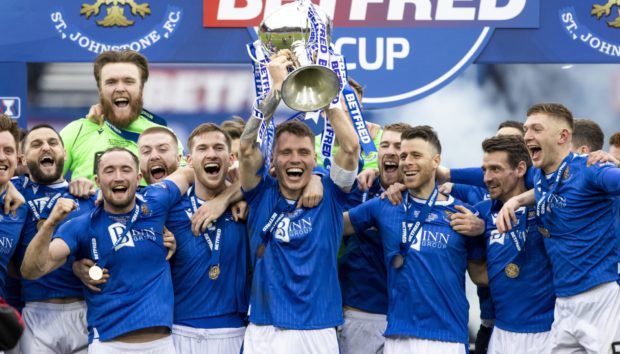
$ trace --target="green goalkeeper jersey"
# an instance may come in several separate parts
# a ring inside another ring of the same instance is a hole
[[[95,159],[96,155],[111,147],[121,147],[126,148],[139,156],[137,142],[124,138],[106,124],[100,125],[96,124],[85,118],[81,118],[70,123],[60,132],[67,155],[63,172],[65,175],[70,171],[72,178],[79,177],[85,177],[93,181],[95,173],[94,169]],[[141,115],[124,130],[131,133],[138,134],[148,128],[159,125]],[[178,140],[179,154],[183,157],[183,148],[182,143]],[[141,185],[147,185],[143,179]]]

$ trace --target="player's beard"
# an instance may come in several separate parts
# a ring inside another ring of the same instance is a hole
[[[54,172],[50,174],[46,174],[41,170],[38,161],[27,161],[26,163],[32,180],[38,183],[43,184],[50,184],[56,182],[62,175],[63,170],[64,166],[64,158],[55,159],[55,168]]]
[[[120,117],[116,116],[115,111],[115,106],[112,100],[100,96],[100,103],[102,107],[104,116],[107,120],[115,126],[119,128],[127,128],[131,123],[137,119],[143,108],[142,88],[136,98],[130,96],[129,103],[130,110],[128,115],[124,117]]]

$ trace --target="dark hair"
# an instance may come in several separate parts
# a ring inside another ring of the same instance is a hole
[[[311,129],[305,124],[297,120],[291,120],[279,124],[276,128],[274,142],[274,146],[277,141],[282,134],[286,132],[294,135],[298,137],[309,137],[312,142],[314,142],[314,138],[315,136]]]
[[[359,83],[351,77],[349,76],[347,82],[348,80],[348,83],[351,87],[357,94],[358,95],[360,100],[362,99],[364,92],[364,87]]]
[[[111,147],[105,150],[101,153],[96,155],[95,160],[95,169],[96,175],[99,170],[99,166],[101,158],[106,154],[117,151],[129,153],[135,165],[137,171],[140,171],[139,164],[139,159],[136,154],[135,154],[131,151],[123,147],[122,147],[114,146],[116,147]]]
[[[598,124],[592,120],[584,119],[574,119],[574,128],[572,140],[573,147],[579,147],[585,145],[592,151],[602,150],[604,143],[604,133]]]
[[[387,125],[383,127],[383,131],[392,131],[400,133],[402,133],[408,129],[412,129],[412,126],[407,123],[402,122],[398,122],[396,123],[392,123]]]
[[[432,127],[425,125],[421,125],[405,130],[401,136],[401,140],[410,140],[418,138],[423,140],[429,143],[434,147],[438,154],[441,154],[441,144],[438,137],[436,132],[434,131]]]
[[[498,131],[503,128],[513,128],[518,129],[521,133],[521,135],[524,135],[524,132],[523,123],[517,121],[511,120],[507,120],[499,124],[497,129]]]
[[[6,131],[10,133],[14,137],[16,153],[18,153],[19,142],[20,134],[19,128],[16,120],[5,114],[0,114],[0,132]]]
[[[232,116],[231,119],[223,121],[220,125],[220,128],[228,133],[231,139],[240,139],[244,129],[245,123],[241,117],[237,116]]]
[[[40,129],[49,129],[53,131],[56,134],[60,141],[62,146],[64,147],[64,143],[62,138],[56,129],[52,126],[48,124],[42,123],[44,124],[38,124],[34,126],[29,130],[26,133],[23,137],[21,141],[22,146],[22,150],[25,151],[26,146],[25,146],[28,136],[34,131]]]
[[[169,136],[177,147],[178,149],[178,138],[174,132],[170,129],[166,127],[162,126],[153,126],[148,128],[141,132],[138,141],[142,137],[149,134],[159,133],[163,133]]]
[[[536,104],[530,107],[527,112],[528,117],[534,114],[542,113],[557,119],[564,121],[569,127],[571,131],[574,131],[574,121],[573,116],[570,110],[563,105],[555,103],[539,103],[541,104]]]
[[[141,78],[141,85],[143,86],[148,79],[149,74],[148,61],[143,55],[137,52],[129,50],[124,50],[122,51],[107,51],[102,53],[95,59],[94,66],[94,74],[98,88],[100,88],[101,71],[105,65],[113,63],[131,63],[137,66],[140,72]]]
[[[522,137],[511,135],[502,135],[485,139],[482,143],[482,148],[485,153],[500,152],[506,152],[508,156],[508,163],[513,168],[517,168],[520,162],[524,161],[528,169],[532,164],[531,158],[528,150]]]
[[[620,147],[620,132],[616,132],[610,137],[609,141],[609,145],[612,145],[616,147]]]
[[[212,123],[205,123],[201,124],[193,130],[188,138],[188,148],[191,153],[193,146],[193,141],[195,137],[206,133],[213,132],[218,132],[222,134],[225,138],[227,147],[230,152],[231,148],[231,138],[229,134],[224,130],[220,127]]]

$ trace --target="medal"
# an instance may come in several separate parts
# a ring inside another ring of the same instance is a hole
[[[89,272],[88,272],[91,279],[97,281],[102,279],[103,275],[103,269],[96,265],[94,265],[89,268]]]
[[[509,263],[505,268],[505,272],[506,276],[512,279],[516,278],[519,276],[520,270],[519,266],[514,263]]]
[[[37,230],[40,230],[45,222],[46,219],[42,219],[38,220],[38,221],[36,225]]]
[[[404,262],[404,259],[402,255],[398,254],[393,257],[391,263],[394,269],[399,269],[403,266]]]
[[[218,264],[211,266],[209,270],[209,277],[211,280],[215,280],[219,277],[220,273],[220,269],[219,264]]]
[[[261,243],[258,247],[256,252],[256,256],[259,258],[262,258],[264,256],[265,250],[265,245]]]
[[[540,234],[544,237],[549,237],[550,235],[549,231],[545,228],[541,226],[542,227],[538,227],[538,230]]]

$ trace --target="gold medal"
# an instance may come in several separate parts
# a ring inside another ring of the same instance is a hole
[[[544,237],[549,237],[550,235],[549,231],[545,228],[541,226],[537,228],[539,229],[538,230],[540,234]]]
[[[47,220],[45,219],[42,219],[38,220],[38,221],[36,225],[37,230],[40,230],[45,222]]]
[[[209,270],[209,277],[211,280],[215,280],[219,277],[220,273],[220,269],[219,264],[218,264],[211,266]]]
[[[398,254],[393,257],[392,260],[391,265],[392,263],[393,268],[398,269],[399,269],[403,266],[404,262],[404,259],[402,255]]]
[[[259,258],[262,258],[264,256],[265,250],[265,245],[261,243],[258,247],[256,252],[256,256]]]
[[[509,263],[505,268],[505,272],[506,276],[512,279],[516,278],[519,276],[520,270],[519,266],[514,263]]]
[[[96,281],[101,280],[103,276],[103,272],[102,268],[96,265],[94,265],[89,268],[89,275],[91,279]]]

